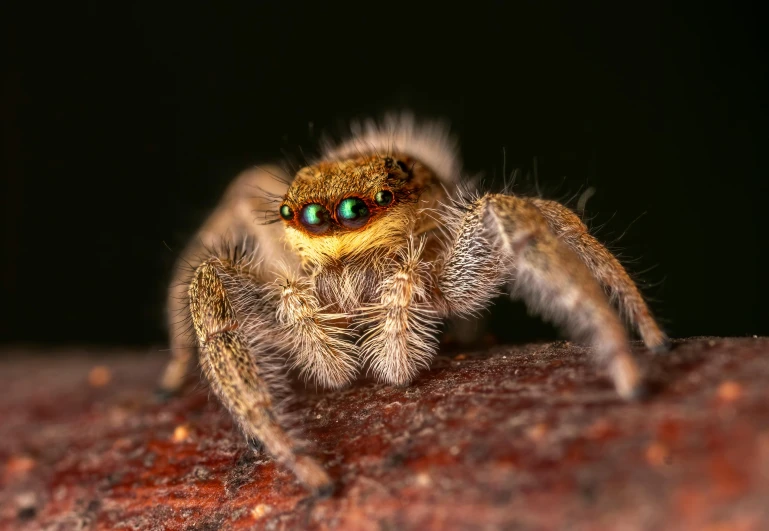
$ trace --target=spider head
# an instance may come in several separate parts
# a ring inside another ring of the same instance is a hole
[[[414,227],[420,197],[433,178],[429,169],[409,157],[371,155],[348,160],[322,163],[300,169],[279,207],[279,214],[286,227],[288,241],[303,254],[307,255],[310,249],[316,249],[318,253],[335,258],[358,253],[368,248],[397,245],[397,239]]]
[[[420,187],[413,177],[413,162],[403,158],[371,156],[339,162],[326,162],[300,169],[279,208],[279,214],[287,225],[312,236],[331,236],[346,232],[363,230],[401,204],[416,202]]]

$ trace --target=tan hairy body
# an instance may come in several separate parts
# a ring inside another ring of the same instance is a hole
[[[642,378],[630,351],[626,332],[610,297],[650,348],[664,349],[668,340],[654,320],[639,291],[617,259],[589,234],[582,221],[562,204],[495,193],[461,198],[461,169],[455,145],[441,126],[417,123],[410,117],[394,117],[380,124],[368,123],[340,145],[328,146],[319,161],[298,171],[292,181],[278,168],[262,168],[240,175],[179,262],[192,268],[179,267],[169,298],[173,358],[160,385],[165,391],[177,391],[196,349],[209,382],[251,443],[260,444],[310,488],[323,493],[333,482],[315,460],[301,452],[296,439],[285,431],[276,397],[283,392],[281,364],[286,359],[308,380],[328,389],[342,387],[366,369],[382,382],[407,385],[437,352],[436,327],[442,318],[478,313],[499,293],[507,291],[567,331],[571,337],[591,344],[598,361],[608,369],[619,394],[630,399],[642,391]],[[257,211],[268,212],[267,220],[258,220]],[[195,337],[184,334],[191,322]]]

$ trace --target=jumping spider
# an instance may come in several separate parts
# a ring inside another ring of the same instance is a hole
[[[496,294],[505,289],[576,338],[591,345],[597,360],[606,367],[620,396],[636,397],[642,389],[641,376],[629,346],[626,332],[610,297],[652,350],[664,349],[668,340],[652,316],[638,289],[616,258],[591,236],[577,215],[556,201],[499,194],[464,196],[457,146],[442,126],[399,116],[355,127],[349,140],[325,147],[318,161],[298,171],[291,182],[279,167],[259,168],[240,174],[179,261],[194,267],[186,277],[182,266],[177,269],[169,298],[172,358],[161,380],[161,390],[177,391],[196,349],[207,379],[250,443],[262,446],[274,459],[292,470],[302,483],[318,493],[331,488],[331,480],[321,465],[298,449],[298,443],[282,426],[276,398],[284,371],[274,360],[286,360],[307,379],[325,388],[340,388],[354,379],[363,366],[383,383],[407,385],[436,354],[436,325],[446,317],[473,314],[485,308]],[[210,252],[223,238],[242,245]],[[184,335],[191,321],[195,340]],[[267,219],[258,219],[258,211],[268,211]]]

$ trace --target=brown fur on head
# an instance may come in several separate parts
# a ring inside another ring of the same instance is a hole
[[[370,155],[337,162],[324,162],[301,169],[287,192],[280,208],[286,228],[286,242],[300,254],[306,265],[325,265],[342,260],[358,258],[373,251],[389,250],[395,252],[407,243],[408,235],[412,233],[421,217],[419,211],[432,205],[440,191],[436,177],[427,167],[407,156],[386,156]],[[365,203],[367,215],[360,220],[361,225],[352,227],[340,217],[340,203],[349,198],[359,199]],[[318,229],[309,224],[303,214],[307,205],[321,205],[324,221]],[[377,201],[377,194],[382,192],[391,194],[389,203],[383,204]]]

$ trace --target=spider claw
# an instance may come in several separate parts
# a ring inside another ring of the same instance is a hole
[[[650,397],[651,393],[649,388],[644,382],[640,382],[624,397],[629,401],[638,402],[643,401]]]
[[[153,395],[155,403],[164,404],[168,402],[178,394],[175,390],[168,389],[161,387],[157,387],[154,391]]]
[[[246,437],[246,441],[249,448],[257,455],[261,455],[264,453],[265,449],[264,443],[260,440],[255,438],[250,437]]]
[[[665,335],[662,339],[660,343],[649,347],[650,350],[655,354],[663,354],[669,352],[673,348],[673,344],[670,338]]]
[[[335,486],[332,482],[314,489],[313,496],[316,499],[323,499],[331,497],[335,491]]]
[[[322,498],[330,496],[333,492],[335,487],[331,479],[323,467],[311,457],[304,455],[298,455],[293,467],[296,475],[300,482],[309,490],[313,493],[313,497]]]

